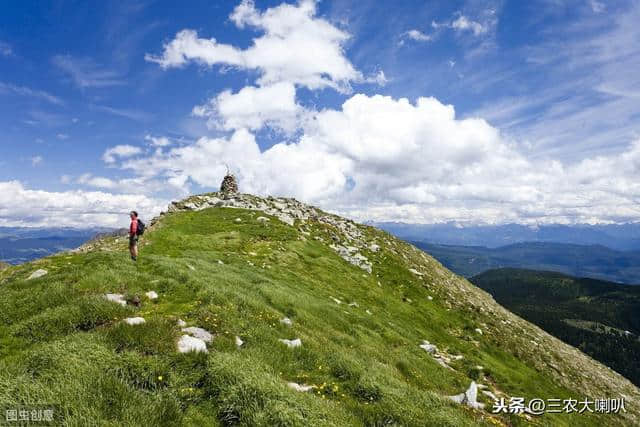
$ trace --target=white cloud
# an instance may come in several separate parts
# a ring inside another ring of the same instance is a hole
[[[65,140],[69,138],[69,135],[67,134],[62,133],[58,133],[56,136],[57,139],[61,140]]]
[[[42,163],[43,161],[43,157],[39,155],[38,155],[36,156],[35,156],[30,159],[32,164],[34,167]]]
[[[473,34],[477,36],[487,32],[487,28],[478,22],[471,20],[463,15],[461,15],[451,23],[451,27],[455,30],[461,31],[465,31],[467,30],[473,32]]]
[[[84,174],[78,178],[77,182],[80,184],[87,185],[93,187],[107,189],[113,189],[117,187],[117,183],[109,178],[103,177],[96,177],[89,174]]]
[[[243,69],[254,69],[260,71],[260,77],[257,82],[259,86],[267,86],[275,83],[286,82],[314,89],[329,87],[345,92],[350,91],[349,82],[362,79],[361,75],[344,55],[343,46],[350,36],[323,19],[316,17],[316,5],[314,0],[302,0],[296,5],[285,4],[259,12],[253,2],[245,0],[235,8],[230,18],[238,28],[253,27],[265,34],[254,39],[252,45],[244,50],[225,44],[220,44],[214,39],[200,39],[194,30],[181,30],[175,38],[164,46],[164,53],[160,56],[146,54],[146,60],[158,63],[164,68],[184,66],[191,61],[210,66],[218,64],[234,66]]]
[[[166,147],[170,145],[171,145],[171,141],[166,137],[154,137],[150,135],[146,135],[144,139],[149,142],[152,146],[157,147]]]
[[[133,146],[129,145],[117,145],[106,150],[103,155],[103,160],[107,163],[115,163],[117,157],[124,158],[133,156],[142,153],[142,151],[140,147]]]
[[[136,121],[147,121],[151,119],[152,115],[146,112],[139,110],[135,109],[123,108],[116,108],[108,106],[98,105],[91,105],[91,108],[95,110]]]
[[[126,84],[122,77],[118,72],[111,70],[105,68],[89,58],[76,58],[69,55],[57,55],[52,58],[52,63],[69,76],[76,85],[81,88],[101,88],[122,85]]]
[[[41,99],[55,105],[64,105],[64,101],[58,97],[44,91],[33,89],[27,87],[14,85],[8,83],[0,82],[0,93],[5,93],[10,92],[18,95]]]
[[[220,138],[201,137],[194,143],[177,146],[163,145],[145,156],[139,147],[119,146],[106,151],[103,160],[135,175],[127,181],[150,192],[169,189],[175,194],[187,194],[194,186],[217,189],[228,164],[238,176],[242,191],[265,195],[293,196],[360,220],[397,220],[409,222],[520,223],[618,222],[640,220],[640,186],[636,178],[640,170],[640,140],[617,153],[588,157],[577,163],[565,163],[547,158],[531,158],[522,144],[505,137],[499,130],[480,118],[457,118],[453,107],[434,98],[420,97],[413,101],[385,96],[353,95],[338,109],[317,110],[297,104],[296,90],[302,87],[317,89],[330,86],[342,91],[352,80],[366,81],[350,64],[341,50],[346,34],[315,16],[315,2],[303,1],[297,5],[284,5],[261,12],[246,0],[236,8],[230,19],[240,28],[250,26],[264,32],[246,51],[197,37],[194,31],[183,31],[166,45],[162,57],[147,57],[165,67],[182,66],[189,62],[233,65],[243,69],[260,71],[256,80],[237,92],[223,91],[204,105],[193,108],[195,114],[207,117],[212,124],[230,133]],[[343,67],[322,68],[315,63],[301,64],[296,54],[306,42],[308,51],[319,46],[337,54]],[[263,128],[286,130],[286,140],[261,149],[254,136]],[[461,13],[446,27],[479,35],[484,32]],[[123,182],[91,176],[85,176],[86,184],[115,188],[131,188]],[[273,63],[266,59],[267,53],[276,57]],[[342,72],[350,67],[349,78]]]
[[[403,34],[405,35],[404,36],[416,41],[430,41],[433,39],[431,35],[426,34],[416,29],[412,29]]]
[[[143,218],[150,218],[158,214],[167,205],[166,201],[154,199],[142,195],[128,194],[112,194],[101,192],[70,191],[62,192],[52,192],[28,189],[18,181],[0,182],[0,226],[35,226],[44,227],[65,226],[74,227],[95,225],[111,227],[126,227],[128,223],[128,212],[133,209],[138,210]]]
[[[229,130],[244,128],[257,130],[268,124],[274,128],[278,128],[286,132],[292,132],[298,125],[297,123],[304,109],[296,103],[296,91],[293,84],[284,82],[274,84],[261,87],[247,86],[235,94],[228,90],[223,91],[205,105],[194,107],[193,112],[195,116],[209,117],[209,124],[213,127]]]

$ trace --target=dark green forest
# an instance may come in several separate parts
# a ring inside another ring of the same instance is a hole
[[[534,323],[558,338],[574,346],[623,375],[636,384],[640,386],[640,287],[590,279],[576,278],[559,273],[506,268],[486,271],[470,279],[475,284],[490,293],[496,301],[525,319]]]

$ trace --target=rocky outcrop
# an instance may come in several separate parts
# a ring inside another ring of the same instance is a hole
[[[330,247],[348,262],[372,274],[372,264],[363,252],[379,252],[380,246],[375,242],[367,242],[362,231],[354,222],[334,215],[328,214],[312,206],[307,205],[291,198],[277,198],[271,197],[263,198],[251,195],[238,193],[226,193],[222,192],[193,196],[182,201],[172,202],[167,212],[196,211],[214,207],[221,207],[238,208],[259,211],[276,218],[290,226],[302,225],[309,221],[315,221],[329,226],[334,243]],[[269,223],[269,218],[260,215],[257,220],[264,224]],[[309,235],[309,232],[301,231],[303,235]]]

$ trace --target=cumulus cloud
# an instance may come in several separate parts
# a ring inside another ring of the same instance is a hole
[[[313,120],[305,122],[299,138],[293,143],[279,143],[261,151],[252,133],[244,129],[236,131],[228,138],[202,138],[194,144],[145,157],[128,159],[121,167],[135,171],[144,170],[148,177],[163,177],[179,193],[189,193],[191,184],[209,188],[217,188],[227,163],[238,174],[243,192],[293,196],[359,219],[398,220],[413,222],[437,222],[451,220],[476,223],[521,222],[529,223],[556,222],[622,221],[640,217],[640,209],[633,202],[640,194],[640,187],[632,178],[640,169],[640,141],[622,155],[590,159],[569,167],[554,161],[532,162],[483,119],[458,119],[452,106],[443,104],[434,98],[420,98],[413,103],[406,99],[357,94],[347,100],[340,110],[326,110],[316,113]]]
[[[316,3],[312,0],[301,0],[297,5],[285,4],[259,12],[253,2],[245,0],[235,8],[230,18],[238,28],[252,27],[264,33],[259,37],[255,38],[252,45],[244,50],[225,44],[218,43],[215,38],[209,39],[200,38],[194,30],[181,30],[170,43],[165,44],[162,55],[146,55],[146,60],[158,63],[162,68],[181,67],[190,62],[194,62],[210,66],[218,64],[238,67],[242,69],[258,70],[260,76],[257,82],[260,86],[283,82],[287,82],[313,89],[329,87],[345,92],[349,91],[351,81],[363,78],[344,55],[343,46],[350,36],[323,19],[316,17]]]
[[[150,192],[169,191],[175,195],[187,194],[195,188],[216,189],[229,165],[239,178],[241,190],[255,194],[292,196],[359,220],[391,220],[422,223],[453,221],[464,223],[551,223],[620,222],[640,219],[640,185],[636,179],[640,170],[640,139],[622,152],[589,158],[575,163],[564,163],[548,158],[531,159],[519,142],[507,138],[482,118],[457,118],[454,107],[431,97],[418,97],[414,100],[378,95],[356,94],[345,99],[341,107],[319,110],[298,105],[297,89],[333,88],[342,92],[351,81],[364,79],[345,57],[341,46],[348,35],[316,16],[315,2],[303,0],[296,5],[286,4],[259,12],[252,2],[243,1],[230,16],[237,28],[251,27],[263,33],[245,50],[200,37],[186,29],[165,45],[163,55],[146,57],[165,68],[181,66],[191,63],[231,65],[246,70],[258,70],[257,79],[238,91],[223,91],[203,105],[194,107],[193,114],[205,117],[213,127],[223,131],[218,138],[203,137],[192,143],[178,146],[155,142],[154,136],[146,138],[157,150],[145,153],[138,147],[124,145],[108,149],[102,158],[111,166],[117,166],[133,175],[129,182]],[[283,141],[262,148],[256,139],[263,127],[284,131]],[[447,24],[448,28],[479,34],[483,32],[461,14]],[[103,180],[92,175],[84,177],[87,186],[130,188],[122,181]],[[305,63],[309,51],[331,61],[320,63],[314,60]]]
[[[274,128],[278,128],[284,131],[291,132],[298,126],[297,122],[305,109],[296,103],[296,90],[293,84],[286,82],[281,82],[261,87],[247,86],[235,94],[228,90],[224,91],[211,100],[208,104],[194,107],[193,112],[195,116],[208,117],[210,126],[228,130],[244,128],[257,130],[268,124]]]
[[[117,145],[106,150],[103,155],[103,160],[107,163],[111,164],[116,162],[116,157],[124,158],[133,156],[141,153],[142,151],[140,147],[133,146],[129,145]]]
[[[38,226],[42,227],[63,226],[78,227],[78,224],[117,227],[126,226],[128,222],[127,213],[133,209],[138,210],[145,219],[157,215],[166,205],[166,201],[154,199],[143,195],[123,194],[113,194],[102,192],[69,191],[63,192],[51,192],[28,189],[19,181],[0,182],[0,226]]]

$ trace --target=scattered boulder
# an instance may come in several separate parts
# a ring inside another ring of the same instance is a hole
[[[213,338],[213,335],[207,331],[201,328],[197,327],[188,327],[186,328],[182,328],[182,332],[186,333],[205,342],[211,342]]]
[[[334,297],[330,297],[335,303],[339,305],[342,304],[342,301]]]
[[[125,299],[124,300],[124,295],[120,294],[106,294],[105,297],[108,300],[115,303],[119,304],[126,307],[127,303]]]
[[[189,335],[183,335],[178,342],[177,346],[180,353],[201,352],[208,353],[205,341],[196,337],[193,337]]]
[[[477,402],[478,387],[474,380],[472,381],[470,387],[464,392],[457,395],[451,396],[447,396],[452,400],[457,403],[466,405],[472,408],[477,409],[481,409],[485,406],[483,403]]]
[[[432,299],[434,298],[430,295],[426,297],[428,298],[427,299],[430,301],[434,300]]]
[[[285,325],[288,326],[292,326],[293,323],[291,319],[287,317],[283,317],[285,318],[280,319],[280,323]]]
[[[129,325],[138,325],[143,324],[146,322],[144,318],[140,317],[135,317],[131,318],[127,318],[123,321]]]
[[[423,273],[420,272],[415,269],[411,268],[410,267],[409,271],[414,274],[418,276],[423,276]]]
[[[237,223],[241,223],[242,221],[242,219],[240,218],[236,218],[235,221]]]
[[[28,277],[27,281],[28,280],[30,280],[39,278],[44,276],[48,274],[48,271],[43,269],[39,269],[35,271]]]
[[[292,389],[299,392],[307,392],[318,387],[314,386],[310,386],[305,384],[299,384],[294,382],[290,382],[286,384],[288,385],[287,386]]]
[[[429,341],[425,340],[422,341],[424,342],[418,346],[431,354],[435,354],[437,351],[437,346],[436,346],[433,344],[429,343]]]
[[[269,221],[269,218],[263,216],[259,216],[257,219],[258,223],[259,222],[265,223]]]
[[[244,343],[244,342],[240,337],[236,336],[235,337],[235,343],[238,348],[242,346]]]
[[[296,348],[301,346],[302,344],[301,339],[297,338],[293,340],[283,339],[279,339],[279,341],[286,345],[290,348]]]
[[[154,300],[158,299],[158,294],[154,291],[150,291],[146,293],[145,294],[149,300]]]
[[[187,324],[184,320],[180,319],[177,320],[177,325],[181,328],[183,328],[187,326]]]
[[[476,328],[475,331],[477,333],[480,335],[483,335],[483,331],[479,328]]]

